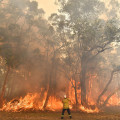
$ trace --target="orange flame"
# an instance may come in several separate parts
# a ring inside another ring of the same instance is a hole
[[[98,113],[99,112],[98,108],[96,108],[93,110],[94,109],[85,108],[84,106],[80,106],[80,110],[81,110],[88,113]]]
[[[43,110],[43,108],[45,101],[45,99],[46,95],[43,100],[44,101],[40,101],[40,94],[36,93],[33,94],[29,93],[23,98],[22,97],[18,100],[12,100],[6,104],[4,104],[2,109],[0,110],[3,111],[10,111],[17,112],[24,111],[32,109],[33,110]],[[62,102],[59,100],[53,97],[50,97],[48,103],[47,107],[46,108],[52,111],[54,111],[58,109],[61,109],[62,107]]]
[[[44,110],[43,107],[44,106],[47,94],[47,92],[44,92],[43,96],[42,93],[43,89],[42,88],[40,93],[29,93],[24,97],[25,98],[21,97],[18,99],[17,100],[15,99],[12,100],[6,104],[4,104],[2,109],[0,109],[0,111],[10,111],[17,112],[29,110]],[[62,101],[54,96],[50,96],[46,108],[48,110],[54,111],[62,109]],[[77,95],[79,107],[79,109],[85,112],[90,113],[97,113],[99,112],[98,108],[93,109],[89,108],[85,108],[84,106],[80,105],[81,104],[81,98],[80,93],[81,95],[81,90],[79,88],[79,84],[81,83],[77,82],[76,86],[77,90]],[[69,83],[68,93],[68,97],[70,98],[72,105],[71,103],[70,108],[72,108],[73,109],[76,102],[75,95],[75,88],[74,90],[75,85],[75,81],[71,79],[71,81]],[[109,105],[116,105],[114,104],[118,105],[120,104],[120,100],[119,100],[117,95],[115,93],[115,95],[111,97],[109,101],[108,100]],[[95,101],[92,99],[91,94],[92,95],[90,90],[89,94],[91,95],[88,96],[86,97],[88,97],[88,101],[89,105],[95,105]],[[92,80],[91,81],[89,84],[90,86],[88,87],[92,88],[92,84],[91,82],[95,82],[94,81],[91,77]],[[106,97],[107,96],[104,96],[104,101]],[[95,77],[94,78],[95,80]]]

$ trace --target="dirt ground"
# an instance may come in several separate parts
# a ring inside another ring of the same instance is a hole
[[[61,114],[61,112],[21,112],[17,113],[7,112],[0,112],[0,120],[60,120]],[[78,112],[72,112],[72,118],[73,116],[72,120],[120,120],[120,111],[116,113],[98,113],[90,114]],[[65,113],[64,120],[69,120],[69,118],[67,114],[68,113]]]

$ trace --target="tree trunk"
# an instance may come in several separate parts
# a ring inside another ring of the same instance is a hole
[[[0,107],[4,106],[3,105],[5,92],[6,86],[8,79],[8,75],[10,71],[10,67],[8,67],[6,75],[4,81],[1,93],[0,98]]]
[[[50,73],[50,77],[48,78],[49,80],[47,94],[46,98],[43,108],[44,110],[47,106],[49,98],[50,97],[52,92],[53,92],[52,88],[52,84],[53,74],[55,67],[55,52],[52,60],[51,70]]]
[[[51,74],[50,76],[49,83],[47,91],[47,93],[45,101],[43,108],[44,110],[47,106],[48,102],[52,89],[51,88],[51,82],[52,78],[51,80]]]
[[[73,89],[74,87],[75,95],[75,105],[76,111],[78,107],[78,103],[77,92],[77,83],[74,75],[72,79],[75,81],[75,85],[74,85],[72,80],[71,82]]]
[[[86,85],[85,81],[86,83],[85,75],[85,71],[83,69],[82,71],[80,83],[81,87],[81,105],[85,106],[87,104],[86,95]]]
[[[86,71],[87,67],[86,58],[84,54],[81,61],[81,73],[80,78],[81,92],[81,105],[86,106],[87,105],[86,92]]]
[[[76,108],[78,106],[78,102],[77,93],[77,83],[75,79],[75,88],[74,86],[75,92],[75,96],[76,104]]]
[[[45,102],[43,108],[44,110],[46,108],[49,100],[49,98],[54,91],[53,90],[53,73],[54,69],[55,65],[54,67],[54,63],[53,61],[51,72],[50,71],[49,83],[47,91],[47,94]]]
[[[98,97],[97,102],[98,106],[100,101],[100,100],[103,95],[104,95],[107,90],[109,85],[110,85],[111,82],[113,77],[114,71],[112,71],[111,74],[110,80],[109,80],[104,89]]]

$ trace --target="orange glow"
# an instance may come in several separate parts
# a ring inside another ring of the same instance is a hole
[[[92,90],[97,89],[92,86],[94,86],[93,82],[94,84],[97,78],[97,75],[93,74],[95,75],[91,75],[90,73],[89,78],[89,88],[88,89],[89,91],[87,95],[88,105],[95,105],[96,102],[94,98],[93,99],[93,94],[95,94],[97,93],[93,93],[95,92]]]
[[[75,92],[74,88],[75,84],[75,81],[71,79],[71,81],[69,83],[69,97],[71,101],[72,105],[71,103],[71,109],[72,107],[75,103]],[[89,113],[98,113],[99,112],[98,108],[93,109],[87,108],[83,107],[85,106],[80,105],[79,108],[81,111]],[[93,101],[91,101],[93,100],[89,98],[89,105],[95,104],[95,102]],[[81,99],[80,98],[82,97],[78,96],[77,96],[79,101],[78,100],[79,105],[81,103]],[[78,90],[77,88],[77,95],[79,95],[81,94],[81,90]],[[78,82],[79,83],[75,86],[78,87],[78,84],[81,84]],[[91,86],[92,88],[92,84],[90,84]],[[95,77],[94,76],[94,78],[95,78]]]
[[[120,105],[120,100],[116,94],[112,96],[109,100],[107,106],[112,106],[113,105],[117,106]]]
[[[40,93],[28,93],[25,97],[21,97],[18,99],[14,99],[7,103],[3,105],[3,107],[0,111],[7,111],[18,112],[30,110],[39,110],[43,111],[44,110],[43,107],[44,106],[47,94],[47,92],[45,92],[43,93],[44,90],[42,88]],[[54,111],[61,110],[63,106],[62,103],[62,101],[54,96],[50,96],[48,102],[47,106],[46,107],[47,110]],[[78,81],[76,85],[77,90],[78,106],[79,110],[89,113],[98,113],[99,111],[99,109],[97,108],[91,109],[91,107],[89,108],[87,108],[81,105],[81,90],[79,88],[80,84]],[[70,83],[69,81],[68,91],[67,89],[68,93],[67,94],[71,102],[70,108],[74,110],[74,107],[76,103],[75,94],[75,88],[74,90],[75,85],[75,81],[71,79]],[[117,94],[114,94],[109,100],[107,106],[114,105],[119,105],[120,103],[120,99],[119,99]],[[91,89],[88,96],[87,95],[88,105],[92,106],[91,105],[95,106],[95,100],[93,100],[91,92]],[[89,89],[92,88],[92,83],[96,77],[95,76],[92,78],[90,78]],[[102,105],[108,96],[103,96],[101,102]]]
[[[4,103],[4,105],[2,109],[2,110],[9,111],[18,112],[30,109],[34,109],[34,110],[38,109],[42,110],[43,103],[38,101],[36,102],[38,102],[38,106],[36,105],[35,104],[36,101],[34,101],[38,99],[36,98],[39,98],[39,94],[36,94],[38,93],[32,94],[28,93],[23,99],[22,96],[19,100],[14,102],[14,100],[12,100],[5,105]]]
[[[83,107],[85,106],[80,106],[80,110],[81,110],[88,113],[98,113],[99,112],[98,108],[95,108],[94,110],[87,108]]]
[[[49,100],[47,107],[49,110],[53,111],[62,109],[62,105],[63,106],[61,101],[53,97],[50,97]]]
[[[22,97],[18,100],[14,101],[14,99],[9,102],[6,104],[4,104],[3,109],[2,107],[1,111],[10,111],[17,112],[29,110],[43,110],[43,108],[45,101],[46,94],[45,92],[44,98],[41,102],[40,98],[40,94],[36,93],[33,94],[29,93],[23,98]],[[62,102],[59,100],[53,97],[50,97],[48,103],[47,107],[45,107],[49,110],[54,111],[58,109],[61,109],[62,107]]]

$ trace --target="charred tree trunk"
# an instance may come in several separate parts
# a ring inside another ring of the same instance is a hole
[[[5,92],[6,86],[8,79],[8,75],[10,71],[10,66],[9,68],[8,66],[7,71],[4,81],[1,93],[0,98],[0,107],[4,106],[3,105]]]
[[[51,79],[50,77],[48,88],[46,97],[45,102],[43,108],[44,109],[46,109],[48,102],[51,92]]]
[[[107,91],[108,87],[112,81],[114,73],[114,71],[112,71],[111,74],[110,80],[109,80],[104,89],[98,97],[97,102],[98,105],[99,103],[101,98],[105,93]]]
[[[81,105],[86,106],[87,105],[86,92],[86,72],[87,66],[86,59],[85,55],[83,55],[81,63],[81,74],[80,78],[81,92]]]
[[[75,86],[71,80],[71,82],[73,89],[74,87],[75,95],[75,100],[76,106],[75,106],[77,110],[78,103],[77,90],[77,83],[75,77],[74,75],[72,79],[75,81]]]
[[[47,94],[43,108],[44,110],[46,108],[48,99],[49,97],[48,95],[49,93],[48,94],[49,90],[50,85],[49,87],[50,83],[49,76],[48,72],[49,74],[48,64],[49,66],[48,61],[48,55],[49,47],[47,50],[47,55],[46,68],[45,79],[46,83],[44,83],[46,88],[46,84],[48,84],[48,85],[46,89],[47,93]]]
[[[47,106],[49,98],[53,92],[52,84],[53,74],[53,69],[55,68],[51,69],[51,71],[49,81],[49,85],[48,86],[46,99],[44,104],[43,108],[44,110]]]
[[[50,97],[52,92],[53,92],[52,87],[52,82],[53,76],[53,72],[55,68],[54,69],[55,65],[54,62],[55,64],[55,54],[54,52],[54,56],[53,56],[51,68],[50,77],[48,78],[49,80],[48,86],[46,99],[43,107],[44,110],[47,106],[49,98]]]
[[[75,79],[75,89],[74,87],[75,91],[75,94],[76,106],[78,106],[78,102],[77,91],[77,83]]]
[[[78,103],[77,90],[77,82],[75,78],[75,75],[73,75],[73,79],[75,82],[75,86],[72,81],[72,85],[74,89],[75,93],[75,95],[76,106],[77,108]]]
[[[81,84],[80,83],[81,87],[81,105],[84,105],[85,106],[87,102],[86,97],[86,85],[85,81],[86,83],[85,76],[85,70],[82,70],[82,72],[81,76],[82,74],[80,82]]]

